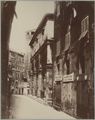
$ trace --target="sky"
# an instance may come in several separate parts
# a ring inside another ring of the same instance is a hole
[[[13,24],[12,22],[12,27],[10,39],[10,49],[15,50],[13,51],[21,52],[25,53],[26,45],[27,45],[26,42],[26,35],[25,37],[26,31],[34,29],[36,29],[41,21],[43,17],[46,13],[54,13],[54,1],[18,1],[16,5],[16,7],[17,19],[14,15]],[[50,27],[49,29],[51,29]]]

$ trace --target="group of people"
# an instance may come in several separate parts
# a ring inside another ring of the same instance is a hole
[[[30,88],[27,86],[25,86],[17,84],[12,84],[11,87],[11,93],[14,94],[26,95],[30,94]]]
[[[23,88],[25,87],[20,88],[12,86],[11,87],[11,93],[14,94],[18,94],[25,95],[30,94],[30,92],[29,88]]]

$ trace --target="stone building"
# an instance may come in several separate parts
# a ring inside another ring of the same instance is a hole
[[[11,77],[12,81],[12,82],[14,85],[14,87],[16,83],[17,85],[21,83],[23,79],[24,71],[24,54],[20,53],[10,50],[9,53],[9,62],[8,63],[9,67],[7,68],[9,68],[8,72],[8,76]]]
[[[51,96],[52,92],[52,84],[53,76],[52,78],[53,71],[52,66],[53,68],[53,62],[52,64],[53,56],[52,58],[53,53],[52,53],[54,37],[53,34],[49,34],[51,30],[51,33],[53,33],[53,22],[54,18],[53,14],[48,14],[46,15],[45,15],[35,32],[33,32],[33,36],[30,43],[31,49],[31,75],[32,79],[31,77],[32,82],[31,80],[32,88],[32,94],[38,97],[45,98],[48,100],[46,101],[51,101],[52,95]],[[48,30],[48,26],[49,26],[48,22],[51,22],[50,24],[52,29]]]
[[[54,76],[53,89],[54,87],[53,96],[53,106],[57,108],[60,108],[65,112],[73,116],[81,118],[94,118],[94,77],[93,79],[94,73],[94,67],[93,69],[94,63],[94,26],[93,28],[94,22],[94,2],[84,1],[59,1],[55,2],[55,11],[54,32],[54,41],[55,39],[54,46],[55,44],[54,59],[53,66]]]
[[[31,62],[30,60],[31,56],[31,46],[30,48],[29,44],[33,36],[33,34],[35,30],[28,30],[26,33],[26,46],[24,58],[25,68],[25,75],[24,75],[28,82],[29,82],[31,78],[30,79],[31,75],[31,64],[30,66]]]
[[[28,83],[29,84],[30,92],[31,94],[32,90],[32,84],[31,79],[32,81],[31,70],[31,54],[32,56],[31,47],[30,48],[29,44],[32,38],[35,31],[34,29],[32,30],[30,30],[26,31],[26,47],[25,51],[24,60],[25,66],[24,77]]]

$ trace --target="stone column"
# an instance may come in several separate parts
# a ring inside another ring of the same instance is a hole
[[[41,97],[42,89],[43,85],[42,84],[42,68],[39,68],[38,77],[38,97]]]
[[[37,89],[36,82],[36,67],[35,58],[33,61],[33,95],[36,95],[36,87]]]
[[[36,83],[36,71],[34,71],[33,74],[33,95],[36,96],[36,86],[37,88]]]
[[[52,97],[53,83],[53,74],[52,65],[47,65],[46,76],[46,89],[45,93],[46,101],[49,105],[52,105]]]
[[[52,64],[52,50],[50,46],[50,43],[48,41],[47,46],[47,64]]]
[[[42,97],[42,91],[43,87],[42,80],[42,68],[41,59],[41,55],[39,55],[39,63],[38,76],[38,97]]]
[[[31,69],[31,82],[30,90],[31,92],[29,93],[33,95],[33,71]]]
[[[50,46],[50,44],[48,41],[47,46],[47,59],[46,72],[46,84],[47,82],[46,91],[46,99],[47,103],[50,103],[51,105],[52,101],[52,91],[53,85],[52,87],[53,83],[53,72],[52,68],[53,70],[52,63],[52,50]]]

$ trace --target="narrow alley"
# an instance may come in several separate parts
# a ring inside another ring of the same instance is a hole
[[[24,2],[23,0],[15,1],[7,1],[2,0],[1,3],[1,119],[31,119],[38,119],[42,120],[57,119],[55,120],[64,119],[95,119],[94,98],[95,98],[94,93],[95,86],[94,85],[94,50],[94,27],[95,23],[94,18],[94,9],[95,5],[94,1],[61,1],[55,0],[51,1],[45,0],[34,1],[30,0]]]

